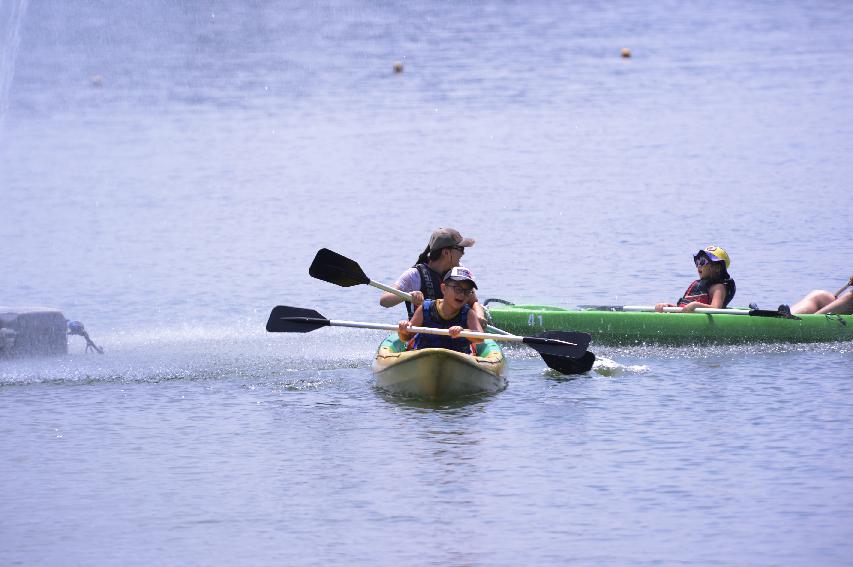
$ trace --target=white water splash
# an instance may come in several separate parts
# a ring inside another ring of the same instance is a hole
[[[179,325],[172,327],[137,329],[130,331],[100,333],[92,338],[105,350],[103,355],[85,352],[85,344],[78,338],[70,338],[68,355],[0,360],[0,387],[45,383],[79,383],[112,382],[130,383],[181,380],[236,379],[281,382],[288,389],[312,388],[331,379],[325,373],[348,369],[356,369],[367,374],[374,354],[386,333],[335,329],[325,329],[309,334],[267,333],[260,324],[223,326]]]
[[[20,42],[20,34],[24,17],[29,0],[0,0],[0,129],[2,129],[9,105],[9,95],[14,74],[16,58]]]
[[[649,367],[645,365],[625,365],[604,357],[598,356],[593,367],[593,371],[604,376],[615,376],[622,375],[626,373],[633,374],[637,374],[644,373],[649,371]]]

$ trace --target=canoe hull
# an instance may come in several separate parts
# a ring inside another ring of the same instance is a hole
[[[596,344],[624,345],[650,343],[659,344],[691,344],[700,343],[725,344],[759,342],[786,342],[791,343],[844,341],[853,340],[853,315],[802,315],[797,319],[735,315],[682,314],[588,310],[582,311],[535,305],[489,306],[488,311],[495,326],[513,333],[527,335],[546,330],[571,330],[591,333]]]
[[[480,349],[482,356],[473,356],[445,349],[424,349],[406,352],[403,344],[394,333],[380,345],[373,366],[373,370],[378,387],[396,395],[433,400],[443,400],[479,394],[495,393],[507,387],[504,376],[505,360],[502,351],[493,341],[489,341]]]

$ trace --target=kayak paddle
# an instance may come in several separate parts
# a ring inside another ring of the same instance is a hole
[[[459,336],[465,338],[475,338],[524,343],[539,352],[549,367],[566,374],[576,373],[588,363],[591,368],[594,357],[587,356],[587,347],[591,339],[590,334],[578,332],[548,331],[533,337],[475,332],[464,330]],[[317,311],[304,308],[285,306],[276,306],[272,311],[266,326],[267,332],[289,332],[306,333],[327,326],[333,326],[398,331],[398,325],[335,320],[329,320]],[[449,330],[429,327],[409,327],[410,332],[450,336]]]
[[[740,309],[718,308],[696,308],[692,313],[718,315],[735,315],[765,317],[792,318],[798,318],[782,310]],[[632,306],[628,305],[624,306],[608,305],[579,305],[578,308],[582,310],[625,312],[656,312],[655,306]],[[683,307],[664,307],[662,312],[669,313],[683,313]]]
[[[834,294],[837,299],[848,287],[853,286],[853,275],[851,275],[850,278],[847,283]]]
[[[577,359],[563,356],[556,356],[548,354],[540,353],[540,355],[548,367],[566,375],[581,374],[585,373],[591,370],[596,359],[595,353],[587,351],[583,356]]]
[[[324,248],[318,251],[309,269],[309,275],[315,278],[344,287],[350,287],[362,284],[366,284],[394,294],[407,301],[411,301],[411,295],[391,287],[372,280],[367,276],[357,262],[331,250]]]
[[[344,287],[350,287],[362,284],[366,284],[391,293],[408,302],[412,302],[412,296],[408,293],[387,285],[371,280],[356,261],[328,249],[324,248],[318,251],[309,269],[309,275],[315,278]],[[504,334],[506,332],[487,324],[485,329],[491,332]]]

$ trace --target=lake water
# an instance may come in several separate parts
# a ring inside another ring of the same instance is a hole
[[[782,2],[297,3],[49,2],[0,2],[0,98],[0,305],[47,305],[83,322],[105,355],[87,354],[76,336],[65,358],[0,361],[0,565],[327,565],[516,565],[521,564],[846,565],[853,555],[853,354],[852,344],[709,347],[590,347],[605,362],[588,375],[568,379],[551,374],[532,350],[509,349],[509,387],[497,395],[440,406],[397,399],[376,390],[369,367],[383,332],[335,328],[299,335],[265,334],[266,317],[277,303],[316,309],[329,318],[396,323],[403,309],[384,310],[371,286],[340,288],[307,276],[316,249],[328,247],[357,260],[372,279],[390,284],[417,257],[435,228],[449,225],[478,240],[463,261],[477,273],[482,297],[558,305],[673,301],[694,277],[691,253],[712,242],[729,250],[739,305],[792,303],[811,288],[838,289],[851,274],[853,218],[853,5],[842,1]]]

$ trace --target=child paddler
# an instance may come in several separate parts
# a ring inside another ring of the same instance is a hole
[[[729,275],[727,270],[731,263],[728,255],[723,248],[711,245],[694,254],[694,261],[699,277],[691,283],[686,291],[676,304],[666,303],[658,303],[655,307],[656,311],[662,312],[664,307],[682,307],[685,313],[693,312],[697,308],[724,308],[730,303],[735,294],[736,288],[734,280]]]
[[[440,285],[443,299],[425,300],[422,305],[418,306],[410,320],[399,321],[398,334],[401,340],[408,343],[408,351],[424,348],[444,348],[469,354],[473,353],[473,344],[480,343],[483,339],[466,339],[458,336],[465,329],[482,333],[481,322],[467,301],[477,287],[472,273],[464,267],[455,267],[448,271]],[[414,334],[408,330],[412,326],[419,326],[448,329],[451,336],[420,333]]]
[[[412,294],[413,302],[406,302],[407,312],[410,318],[425,299],[441,299],[443,295],[441,288],[443,278],[448,271],[459,265],[466,248],[474,245],[475,239],[465,238],[454,228],[440,228],[432,233],[429,243],[418,259],[415,265],[404,272],[393,285],[396,289]],[[398,305],[403,300],[393,293],[384,292],[379,301],[381,306],[388,308]],[[472,293],[468,298],[468,302],[474,309],[480,319],[484,321],[484,312],[482,307],[477,301],[476,293]]]

